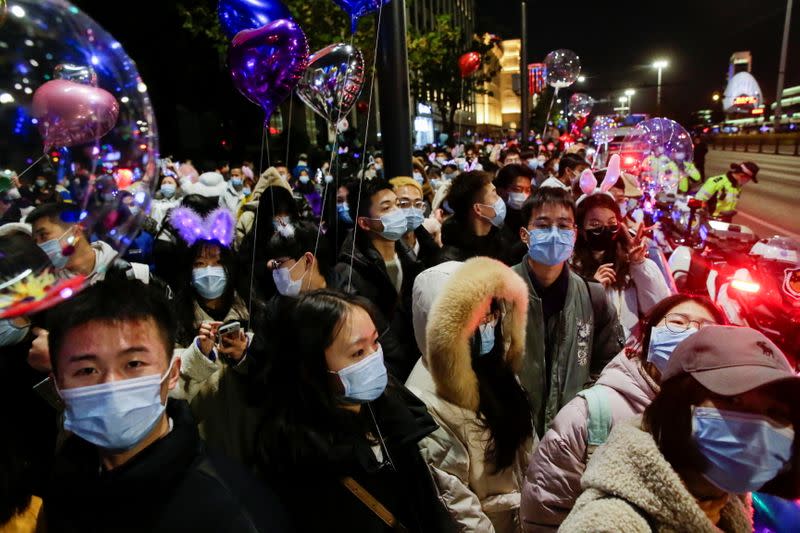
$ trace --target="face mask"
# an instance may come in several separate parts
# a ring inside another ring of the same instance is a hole
[[[382,169],[382,165],[378,164],[375,164],[375,169],[376,171],[380,171]]]
[[[306,175],[301,175],[299,178],[300,183],[305,184],[309,182],[309,177]]]
[[[61,244],[61,240],[67,232],[65,232],[61,237],[47,241],[39,245],[42,250],[46,253],[49,258],[51,263],[56,270],[61,270],[65,268],[69,260],[69,256],[64,255]]]
[[[290,268],[279,268],[272,271],[272,275],[277,289],[280,294],[286,296],[298,296],[302,285],[303,277],[297,280],[292,280],[290,272],[301,263],[298,261]]]
[[[479,331],[481,340],[480,355],[488,355],[494,347],[495,341],[495,331],[496,321],[479,325]]]
[[[554,173],[558,173],[559,169],[559,163],[557,162],[553,165],[553,169]]]
[[[192,274],[192,283],[199,295],[205,299],[209,300],[218,298],[224,293],[227,283],[227,276],[223,266],[210,266],[208,267],[194,268]]]
[[[445,158],[437,157],[436,160],[440,165],[444,165],[446,163],[446,159]]]
[[[531,159],[527,161],[527,164],[530,169],[535,170],[539,167],[539,161],[536,159]]]
[[[413,175],[413,179],[419,183],[422,184],[424,183],[424,179],[421,173],[417,172],[414,172]]]
[[[349,206],[347,202],[337,204],[337,212],[339,220],[343,222],[348,225],[352,225],[353,223],[349,210]]]
[[[170,198],[175,194],[176,190],[176,185],[165,184],[160,187],[160,191],[162,195],[166,198]]]
[[[709,461],[709,467],[703,474],[708,480],[721,489],[734,494],[740,494],[756,491],[779,474],[791,459],[795,431],[790,427],[778,427],[760,415],[702,407],[695,407],[692,416],[692,437],[700,452]]]
[[[495,216],[490,219],[484,216],[486,218],[490,221],[493,226],[498,227],[502,226],[505,218],[506,212],[506,206],[502,198],[498,198],[496,202],[490,206],[486,204],[478,204],[493,208],[495,212]]]
[[[36,186],[40,188],[44,188],[47,184],[47,182],[46,180],[36,179],[35,182]]]
[[[528,255],[535,262],[549,266],[553,266],[563,263],[569,259],[573,252],[575,236],[575,230],[559,229],[554,226],[549,229],[534,229],[529,231],[529,246]]]
[[[20,327],[22,328],[17,327],[9,320],[0,320],[0,346],[12,346],[18,344],[27,336],[30,326]]]
[[[448,173],[444,173],[443,176],[446,180],[451,180],[451,181],[456,177],[456,173],[454,172],[450,172]]]
[[[585,231],[585,237],[588,247],[593,251],[606,251],[610,250],[617,239],[620,230],[618,226],[612,229],[610,226],[604,226],[600,228]]]
[[[383,230],[379,232],[382,237],[391,241],[396,241],[402,237],[407,231],[408,223],[404,212],[400,209],[395,209],[377,219],[380,220],[383,226]]]
[[[413,208],[404,208],[403,211],[406,218],[408,224],[407,229],[409,231],[413,231],[423,223],[425,217],[423,211],[420,209],[411,207]]]
[[[656,326],[651,329],[650,336],[650,340],[647,355],[647,361],[653,364],[662,373],[665,371],[669,358],[678,344],[698,331],[696,328],[690,328],[683,332],[679,333],[672,332],[665,326]]]
[[[528,197],[525,193],[517,192],[510,192],[508,196],[508,207],[516,210],[520,210]]]
[[[344,388],[343,398],[350,403],[362,403],[372,401],[381,396],[385,389],[388,382],[387,372],[383,359],[382,347],[378,344],[378,349],[373,353],[355,364],[333,373],[337,374]]]
[[[328,184],[332,183],[334,179],[332,175],[328,174],[324,176],[324,180],[326,184]]]
[[[538,157],[537,159],[539,166],[543,166],[545,164],[546,160],[546,158],[544,157]]]
[[[245,186],[242,190],[243,195],[245,196],[249,196],[252,192],[250,188],[246,187]]]
[[[618,206],[620,210],[622,217],[626,217],[628,210],[628,202],[626,201],[621,201],[623,202],[618,202]]]
[[[430,178],[430,183],[433,189],[437,189],[439,188],[441,184],[441,180],[436,178],[432,178],[431,180]]]
[[[241,178],[231,178],[231,183],[234,187],[238,189],[239,188],[242,186],[243,182]]]
[[[126,451],[132,448],[147,436],[157,424],[165,409],[165,405],[161,403],[161,385],[168,376],[172,367],[173,358],[167,371],[163,376],[157,374],[142,377],[58,391],[66,406],[64,428],[98,447],[110,450]]]

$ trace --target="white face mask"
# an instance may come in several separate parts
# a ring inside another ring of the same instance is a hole
[[[299,280],[293,280],[290,273],[302,262],[299,260],[290,268],[279,268],[272,271],[273,280],[279,293],[284,296],[296,296],[300,294],[305,273]]]

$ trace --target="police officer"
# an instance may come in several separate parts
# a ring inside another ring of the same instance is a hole
[[[758,183],[757,176],[759,169],[757,164],[750,161],[740,163],[733,163],[726,174],[709,178],[698,192],[696,198],[707,203],[709,213],[729,223],[734,214],[742,188],[749,180]]]
[[[679,193],[684,194],[688,193],[690,190],[696,190],[696,187],[701,184],[701,173],[693,162],[689,161],[685,161],[685,154],[679,151],[675,156],[680,175],[678,190]]]

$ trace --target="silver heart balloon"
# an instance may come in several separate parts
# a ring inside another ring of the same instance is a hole
[[[309,64],[296,88],[296,92],[303,102],[327,121],[332,127],[348,113],[359,97],[365,77],[363,56],[357,48],[343,43],[329,45],[309,56]]]
[[[97,87],[97,75],[93,68],[89,66],[65,63],[56,65],[54,71],[54,79],[62,79],[94,87]]]

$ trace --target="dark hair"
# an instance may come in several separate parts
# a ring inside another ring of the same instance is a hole
[[[452,180],[450,189],[447,194],[446,200],[456,219],[462,222],[466,221],[468,214],[472,208],[473,204],[478,201],[478,197],[486,185],[492,181],[492,175],[487,172],[481,171],[471,171],[462,173],[457,176]]]
[[[370,217],[369,212],[372,206],[372,200],[375,195],[384,190],[393,190],[393,187],[387,180],[379,178],[367,179],[354,180],[347,184],[349,210],[351,218],[355,223],[358,217]]]
[[[223,321],[235,301],[238,273],[235,254],[229,248],[221,245],[215,241],[199,240],[190,247],[183,247],[178,251],[176,259],[176,273],[175,296],[173,306],[176,312],[177,324],[177,339],[179,344],[186,345],[190,343],[195,336],[199,325],[195,323],[195,302],[200,306],[199,296],[192,282],[193,263],[204,246],[217,246],[220,251],[220,264],[226,273],[227,281],[225,291],[221,297],[223,303],[219,310],[203,309],[216,320]]]
[[[207,216],[208,214],[219,206],[218,202],[215,198],[211,198],[196,194],[184,195],[181,201],[181,206],[190,208],[202,216]]]
[[[578,205],[576,214],[577,236],[571,265],[577,273],[586,278],[592,278],[601,264],[612,263],[616,276],[616,280],[613,286],[621,289],[627,286],[630,268],[629,253],[631,242],[631,238],[628,232],[618,204],[609,194],[597,193],[587,197]],[[587,242],[583,225],[587,214],[591,209],[600,207],[611,210],[614,214],[619,225],[619,230],[612,250],[607,250],[599,260],[595,258]]]
[[[520,155],[521,159],[526,160],[534,158],[537,156],[536,152],[533,147],[528,147],[520,153]]]
[[[115,323],[138,320],[153,320],[169,360],[172,356],[176,338],[176,328],[175,317],[169,304],[161,292],[137,280],[117,279],[109,279],[94,284],[49,311],[47,317],[48,342],[52,369],[57,370],[58,356],[69,331],[90,322]]]
[[[558,178],[561,178],[565,174],[566,170],[570,169],[571,170],[576,169],[581,166],[589,166],[588,162],[583,158],[578,155],[573,153],[569,153],[562,156],[559,162]]]
[[[266,255],[271,258],[287,257],[297,260],[307,252],[314,254],[320,274],[329,282],[333,267],[331,259],[330,248],[325,235],[320,233],[317,226],[309,222],[301,222],[294,225],[294,234],[289,236],[276,232],[268,242]]]
[[[694,302],[707,310],[718,324],[723,325],[728,324],[727,318],[722,310],[708,298],[703,296],[695,296],[687,294],[674,294],[665,298],[651,308],[637,324],[632,332],[632,337],[636,343],[630,347],[640,354],[641,361],[646,362],[650,340],[651,329],[664,319],[671,310],[681,304],[688,302]]]
[[[502,150],[499,155],[499,162],[504,163],[508,156],[511,155],[520,155],[520,153],[518,149],[512,146],[512,147],[505,149],[507,150]]]
[[[0,278],[7,279],[14,277],[27,269],[38,272],[52,265],[46,253],[38,246],[29,234],[19,231],[0,236],[0,272]]]
[[[61,203],[47,203],[37,207],[26,216],[26,222],[32,226],[38,221],[44,219],[49,221],[62,227],[66,227],[74,225],[78,220],[79,209],[75,206],[71,204]]]
[[[509,189],[517,178],[521,176],[527,178],[529,181],[533,179],[535,175],[532,169],[526,165],[520,164],[510,164],[502,167],[497,174],[493,182],[496,188],[501,189]]]
[[[341,408],[339,399],[331,388],[331,375],[326,364],[325,351],[334,341],[349,314],[358,306],[372,315],[369,302],[359,297],[329,290],[319,290],[300,295],[297,299],[282,299],[284,306],[277,314],[275,331],[279,333],[274,340],[276,356],[273,360],[270,369],[262,375],[257,386],[251,392],[252,399],[263,405],[263,413],[256,440],[257,461],[261,470],[267,473],[291,472],[301,462],[307,467],[315,464],[324,469],[335,468],[332,456],[349,453],[345,445],[356,435],[363,436],[366,428],[356,414]]]
[[[540,187],[533,192],[523,205],[522,210],[522,219],[524,227],[528,227],[534,211],[541,209],[544,205],[551,205],[562,206],[569,209],[575,217],[576,210],[575,203],[570,192],[560,187]]]
[[[491,437],[485,448],[486,462],[494,465],[497,473],[513,464],[520,449],[533,434],[532,410],[528,393],[520,384],[513,370],[506,361],[501,318],[494,329],[495,339],[493,350],[487,354],[480,355],[480,333],[476,331],[472,341],[472,367],[478,379],[479,395],[478,419],[489,432]],[[499,304],[493,299],[492,310],[499,310]]]

